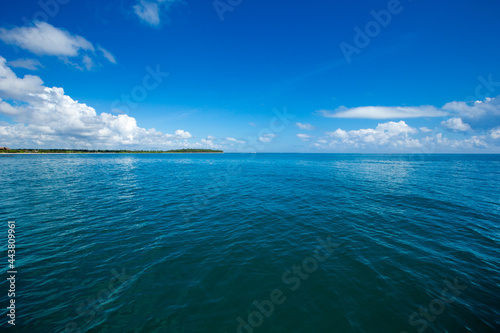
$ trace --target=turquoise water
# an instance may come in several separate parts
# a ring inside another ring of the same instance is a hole
[[[500,326],[500,155],[355,155],[301,154],[156,154],[146,155],[19,155],[0,158],[2,203],[0,210],[4,226],[2,248],[7,268],[7,220],[15,220],[17,241],[16,328],[9,327],[4,313],[1,323],[3,332],[241,332],[499,332]],[[7,307],[7,280],[0,282],[0,305]]]

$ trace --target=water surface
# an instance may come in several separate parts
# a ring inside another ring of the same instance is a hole
[[[12,332],[256,332],[498,332],[500,328],[500,155],[360,155],[314,154],[106,154],[90,155],[21,155],[0,158],[3,232],[2,252],[7,264],[7,220],[16,220],[18,278],[16,326]],[[7,282],[2,278],[0,297],[1,306],[7,305]],[[3,330],[8,328],[5,315],[1,322]]]

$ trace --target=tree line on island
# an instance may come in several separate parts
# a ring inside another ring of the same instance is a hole
[[[81,154],[90,153],[130,153],[134,154],[149,153],[223,153],[223,150],[201,149],[177,149],[162,151],[164,150],[98,150],[76,149],[11,149],[4,147],[0,147],[0,153],[33,153],[37,154],[50,153],[83,153]]]

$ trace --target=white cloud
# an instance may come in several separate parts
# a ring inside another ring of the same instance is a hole
[[[110,62],[116,64],[116,60],[114,56],[111,53],[100,46],[98,46],[98,48],[102,53],[105,58]]]
[[[178,3],[184,2],[180,0],[139,0],[137,4],[133,6],[134,11],[140,19],[153,26],[158,26],[161,22],[161,16],[163,12],[167,12],[173,4]]]
[[[420,138],[416,137],[420,132],[416,129],[408,125],[403,121],[399,122],[394,122],[380,123],[374,128],[370,128],[346,131],[340,128],[332,132],[326,132],[327,136],[319,139],[312,145],[319,149],[342,151],[395,152],[423,153],[476,151],[488,148],[492,151],[498,151],[498,144],[493,140],[500,138],[500,127],[496,129],[491,130],[483,135],[476,135],[459,140],[449,138],[444,136],[442,132]]]
[[[487,148],[488,146],[488,144],[484,141],[485,137],[483,136],[472,136],[472,137],[463,141],[465,144],[469,144],[476,148]]]
[[[500,98],[496,97],[497,98],[487,98],[483,101],[476,101],[472,103],[462,102],[458,102],[456,101],[448,103],[443,106],[443,109],[449,111],[457,113],[463,117],[475,119],[480,118],[487,115],[496,116],[500,116]]]
[[[483,149],[488,147],[488,144],[485,142],[486,136],[473,136],[469,138],[463,140],[459,140],[451,139],[444,137],[442,133],[439,133],[434,136],[430,137],[426,137],[421,140],[424,145],[433,145],[436,147],[440,147],[446,150],[451,150],[476,149]]]
[[[259,137],[259,141],[267,143],[272,141],[276,136],[277,138],[277,135],[275,134],[265,134]]]
[[[37,21],[31,26],[16,27],[11,29],[0,28],[0,39],[6,43],[17,46],[38,55],[44,55],[57,56],[66,61],[66,63],[71,64],[78,68],[83,68],[79,64],[69,61],[68,58],[81,57],[82,64],[86,69],[90,69],[94,67],[94,63],[97,58],[93,44],[81,36],[72,34],[65,30],[53,26],[48,23],[41,21]],[[100,48],[105,58],[112,62],[114,59],[110,53],[104,49]]]
[[[89,56],[85,54],[82,59],[82,62],[87,70],[88,70],[92,69],[95,65],[93,61]]]
[[[235,139],[235,138],[230,137],[226,137],[225,140],[236,143],[240,143],[241,144],[245,143],[245,141]]]
[[[410,107],[394,106],[396,107],[374,106],[369,106],[350,108],[342,106],[333,111],[325,110],[320,110],[315,113],[328,118],[352,118],[375,119],[393,119],[397,118],[402,119],[407,118],[430,117],[442,117],[446,116],[466,118],[475,120],[487,118],[500,117],[500,96],[493,98],[488,97],[481,101],[469,102],[455,101],[447,103],[441,108],[437,108],[433,106],[426,105],[422,106]]]
[[[304,141],[307,141],[312,137],[306,134],[297,134],[296,136],[300,139]]]
[[[461,118],[451,118],[446,121],[442,121],[441,124],[444,127],[451,129],[455,131],[469,131],[471,128],[469,124],[463,122]]]
[[[0,99],[0,114],[11,115],[15,115],[17,111],[17,109],[10,104],[6,102],[2,101],[2,99]]]
[[[339,128],[333,132],[327,132],[326,134],[331,136],[334,137],[341,139],[347,139],[349,136],[348,132]]]
[[[7,97],[11,98],[16,99],[20,97],[24,97],[26,98],[33,94],[41,93],[43,90],[41,86],[43,82],[38,76],[26,75],[22,79],[17,77],[13,71],[6,66],[6,59],[0,56],[0,92],[4,92]]]
[[[305,130],[314,130],[315,127],[312,125],[308,123],[303,123],[297,122],[296,125],[298,128]]]
[[[72,35],[68,32],[54,27],[48,23],[42,21],[34,22],[34,26],[26,27],[18,27],[8,30],[4,28],[0,28],[0,39],[9,44],[15,45],[38,55],[48,55],[67,56],[72,57],[77,56],[80,50],[89,51],[94,51],[93,45],[83,37],[76,35]]]
[[[489,135],[490,133],[490,136],[494,139],[496,139],[500,138],[500,127],[496,127],[498,128],[491,129]]]
[[[6,64],[5,58],[0,57],[0,97],[6,98],[10,101],[0,100],[0,112],[12,118],[17,124],[0,123],[0,140],[11,146],[24,147],[42,146],[47,147],[65,147],[76,148],[80,147],[113,148],[123,147],[160,149],[193,146],[186,139],[193,137],[189,132],[179,129],[173,134],[164,134],[154,129],[146,129],[138,126],[135,118],[124,114],[114,115],[107,113],[97,114],[94,108],[74,100],[69,96],[65,94],[62,88],[54,87],[50,88],[43,86],[43,82],[39,77],[27,75],[23,78],[18,78]],[[194,146],[199,146],[204,144],[195,142]]]
[[[221,146],[216,144],[211,140],[207,139],[201,139],[199,143],[194,144],[192,147],[196,147],[208,149],[217,149],[221,148]]]
[[[319,114],[328,118],[352,118],[375,119],[396,119],[427,117],[440,117],[448,115],[447,112],[440,110],[433,106],[404,107],[398,106],[393,107],[375,106],[371,106],[348,108],[342,106],[333,111],[323,110],[316,111]]]
[[[364,142],[380,141],[384,141],[393,137],[401,135],[405,135],[418,132],[417,130],[407,125],[404,121],[396,122],[390,122],[384,123],[379,123],[375,129],[365,129],[346,131],[339,129],[334,132],[327,132],[328,135],[339,138],[343,139],[354,138],[363,138]]]
[[[182,130],[178,129],[180,130],[176,130],[174,135],[169,135],[167,134],[168,137],[172,137],[182,139],[188,139],[192,137],[192,136],[189,132]]]
[[[315,147],[323,149],[343,149],[349,151],[399,151],[431,152],[468,151],[472,152],[486,148],[493,152],[499,152],[500,142],[496,139],[500,139],[500,96],[470,103],[464,102],[451,102],[446,104],[441,108],[430,106],[408,107],[362,107],[349,109],[342,107],[333,112],[323,110],[317,112],[325,117],[338,118],[369,118],[373,119],[447,116],[441,125],[456,132],[462,132],[467,138],[455,139],[456,134],[451,134],[437,128],[420,127],[418,130],[407,125],[404,121],[383,123],[374,128],[370,128],[348,131],[340,128],[332,132],[326,132],[328,136],[320,138],[314,143]],[[451,137],[445,137],[446,132]]]
[[[7,65],[11,67],[18,68],[24,68],[30,70],[36,70],[39,68],[43,67],[41,63],[38,60],[34,59],[20,58],[22,59],[19,59],[7,62]]]
[[[372,128],[347,131],[339,128],[335,131],[325,133],[330,137],[329,146],[335,146],[340,145],[358,148],[380,147],[403,148],[416,147],[420,146],[418,140],[411,138],[410,135],[418,132],[418,130],[407,125],[403,120],[399,122],[395,122],[379,123],[376,128],[372,129]]]

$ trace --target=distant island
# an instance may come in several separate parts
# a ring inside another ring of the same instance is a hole
[[[112,153],[115,154],[119,153],[130,154],[140,154],[163,153],[223,153],[223,150],[201,149],[177,149],[164,151],[160,150],[96,150],[74,149],[11,149],[4,147],[0,147],[0,153],[9,154],[14,154],[18,153],[25,154],[84,154]]]

